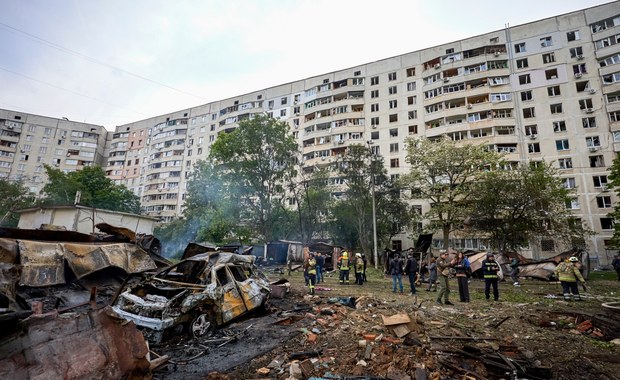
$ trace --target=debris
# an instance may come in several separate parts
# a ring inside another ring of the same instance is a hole
[[[398,314],[388,317],[382,315],[383,324],[386,326],[390,326],[404,324],[411,322],[409,315],[405,314]]]
[[[322,354],[322,349],[317,350],[300,352],[290,354],[288,358],[289,361],[296,360],[301,360],[314,357],[321,356]]]
[[[257,369],[256,373],[260,375],[268,375],[270,373],[270,369],[265,367],[264,367]]]

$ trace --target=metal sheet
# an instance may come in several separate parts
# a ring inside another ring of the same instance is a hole
[[[112,266],[120,268],[129,273],[137,273],[157,269],[155,263],[145,251],[135,245],[127,243],[101,244],[84,244],[64,243],[62,246],[64,255],[70,267],[77,277],[80,278],[97,271]]]
[[[64,261],[63,250],[59,243],[18,240],[18,244],[21,258],[22,272],[19,284],[23,286],[31,286],[36,287],[56,285],[65,283]]]
[[[0,263],[18,264],[19,260],[18,261],[19,254],[17,242],[15,239],[7,238],[0,238]]]

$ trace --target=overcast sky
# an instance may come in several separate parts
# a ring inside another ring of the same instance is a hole
[[[351,0],[229,0],[223,1],[185,0],[0,0],[0,108],[103,125],[110,130],[119,125],[289,82],[501,29],[507,24],[513,26],[609,2],[609,0],[533,0],[508,1],[416,0],[391,1]]]

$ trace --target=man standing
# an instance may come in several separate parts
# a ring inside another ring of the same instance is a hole
[[[349,283],[349,273],[350,267],[349,269],[350,264],[348,254],[349,253],[345,250],[342,254],[338,261],[339,275],[340,273],[339,282],[340,284],[344,284],[348,285]]]
[[[320,252],[317,252],[315,256],[316,264],[316,283],[319,283],[324,282],[323,273],[325,258]]]
[[[363,273],[364,265],[361,253],[356,253],[356,256],[354,264],[355,276],[355,280],[357,285],[363,285]]]
[[[612,266],[615,270],[617,274],[618,278],[618,281],[620,281],[620,254],[618,254],[614,259],[612,262]]]
[[[431,259],[430,263],[427,268],[429,274],[428,287],[425,291],[437,291],[436,280],[437,282],[437,268],[436,259],[435,257],[431,257]]]
[[[418,267],[418,263],[414,256],[412,251],[409,250],[407,260],[405,267],[405,274],[408,275],[412,295],[416,294],[416,290],[415,286],[416,276],[418,272],[419,268]]]
[[[316,274],[316,261],[314,255],[315,254],[311,252],[309,255],[308,259],[306,262],[306,268],[304,268],[308,276],[309,288],[309,294],[313,295],[315,294]]]
[[[440,284],[441,288],[436,299],[436,303],[441,305],[442,303],[441,299],[444,298],[443,304],[448,305],[454,305],[449,300],[450,289],[449,282],[450,268],[455,264],[454,259],[452,262],[448,260],[448,254],[446,250],[441,250],[439,260],[437,260],[437,269],[439,273],[440,280]]]
[[[565,301],[571,301],[571,292],[575,301],[581,301],[581,300],[577,284],[577,280],[584,285],[585,280],[578,269],[575,264],[580,260],[578,258],[573,256],[558,265],[555,270],[555,276],[560,280],[563,291],[563,296]]]
[[[403,271],[403,266],[402,261],[399,253],[395,253],[392,260],[390,262],[389,270],[393,280],[393,293],[396,293],[397,287],[397,282],[398,282],[400,293],[403,293],[402,275]]]
[[[493,288],[493,295],[495,301],[499,301],[499,296],[498,283],[499,279],[498,274],[500,268],[494,258],[494,254],[488,251],[486,259],[482,261],[483,274],[485,281],[485,296],[486,300],[490,300],[490,291],[491,285]]]

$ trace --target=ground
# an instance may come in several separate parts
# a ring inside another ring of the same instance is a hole
[[[319,284],[315,296],[308,296],[300,272],[285,276],[272,266],[265,273],[273,280],[288,278],[292,290],[282,299],[272,299],[268,310],[222,328],[209,337],[198,340],[177,334],[161,345],[151,347],[154,353],[170,355],[171,363],[155,372],[155,379],[286,379],[297,372],[297,378],[340,378],[431,379],[620,379],[620,346],[609,341],[620,338],[620,313],[602,306],[603,302],[620,301],[620,284],[611,273],[598,272],[592,275],[582,302],[566,302],[561,299],[560,284],[526,279],[519,288],[505,281],[500,284],[500,302],[485,301],[482,280],[472,279],[470,285],[471,303],[459,303],[456,279],[451,279],[453,307],[434,303],[437,293],[425,291],[426,283],[419,287],[416,295],[410,295],[408,281],[403,279],[404,293],[392,293],[391,278],[371,269],[365,285],[339,285],[335,274],[326,276],[325,283]],[[382,318],[406,313],[412,321],[396,330],[385,326]],[[591,320],[592,327],[584,326]]]

